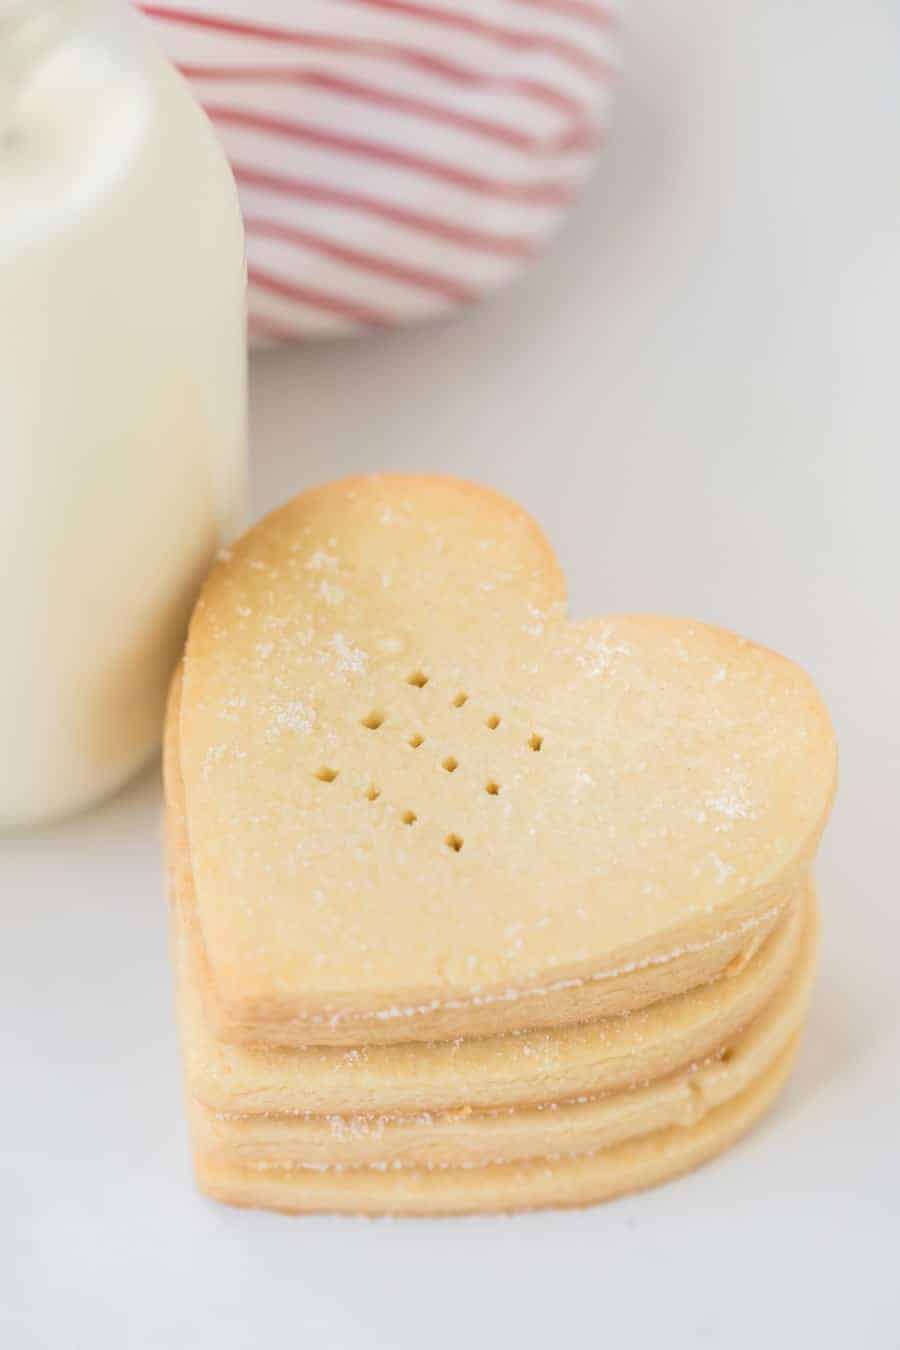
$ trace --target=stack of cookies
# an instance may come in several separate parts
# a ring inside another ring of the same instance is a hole
[[[570,623],[559,566],[533,520],[497,494],[455,480],[388,476],[333,484],[303,495],[253,528],[212,570],[194,614],[183,664],[172,687],[166,739],[166,816],[178,1009],[197,1177],[205,1193],[228,1202],[291,1211],[450,1213],[589,1203],[673,1177],[726,1148],[762,1114],[786,1078],[804,1019],[815,963],[816,912],[810,870],[834,791],[835,747],[827,712],[806,674],[784,659],[718,628],[643,615]]]

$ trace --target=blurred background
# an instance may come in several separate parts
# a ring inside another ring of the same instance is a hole
[[[304,0],[190,0],[142,5],[168,55],[187,78],[229,155],[243,209],[247,239],[250,327],[255,342],[379,330],[470,303],[519,274],[565,217],[607,136],[620,50],[619,5],[605,0],[470,0],[453,6],[418,0]]]
[[[586,187],[553,238],[506,289],[422,325],[255,351],[250,364],[250,447],[252,516],[321,479],[382,468],[449,472],[488,481],[516,498],[542,521],[569,575],[574,613],[647,610],[687,614],[738,630],[797,659],[813,674],[833,713],[842,753],[842,788],[818,869],[824,916],[822,965],[810,1030],[775,1124],[690,1181],[582,1214],[412,1225],[318,1220],[294,1224],[200,1205],[190,1190],[166,955],[158,838],[160,795],[156,766],[92,814],[0,843],[6,938],[0,946],[0,1044],[11,1108],[3,1120],[0,1321],[10,1346],[206,1344],[238,1348],[289,1333],[319,1346],[451,1346],[472,1338],[532,1345],[598,1327],[624,1345],[677,1334],[676,1344],[756,1347],[765,1339],[890,1348],[898,1343],[900,1015],[896,975],[900,941],[893,848],[900,776],[897,316],[900,311],[900,11],[894,3],[632,0],[624,18],[611,120]],[[266,312],[294,332],[305,308]]]

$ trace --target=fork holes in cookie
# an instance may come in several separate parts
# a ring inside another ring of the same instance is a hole
[[[315,777],[320,781],[324,783],[331,783],[335,781],[338,776],[338,770],[328,766],[322,766],[316,772]]]
[[[489,717],[486,722],[486,726],[491,730],[495,730],[501,725],[501,718],[496,714]]]
[[[407,683],[417,688],[422,689],[429,683],[429,677],[423,671],[417,670],[408,677]]]
[[[446,846],[454,852],[458,853],[462,850],[464,842],[461,836],[455,833],[450,833],[445,840]]]
[[[529,749],[534,752],[537,752],[541,750],[543,745],[543,736],[537,733],[533,733],[530,737],[528,743]]]
[[[500,785],[493,779],[489,779],[485,785],[485,790],[488,795],[497,796],[501,793]]]
[[[403,823],[408,826],[415,824],[418,818],[415,812],[411,810],[405,810],[402,816]]]
[[[456,758],[452,756],[448,756],[442,763],[442,768],[449,773],[454,773],[459,766]]]
[[[453,701],[453,706],[458,709],[463,707],[468,702],[468,694],[462,691],[456,695]]]
[[[408,743],[411,748],[416,749],[420,748],[424,743],[424,737],[417,733],[410,737]]]
[[[375,802],[381,796],[381,790],[375,785],[373,784],[369,786],[366,792],[366,797],[369,802]]]
[[[382,726],[385,720],[385,716],[381,711],[373,710],[362,721],[362,725],[369,730],[376,731]]]

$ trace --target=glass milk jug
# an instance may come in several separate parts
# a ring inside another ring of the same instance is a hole
[[[158,743],[167,682],[180,650],[192,601],[209,561],[238,523],[244,486],[246,389],[245,276],[242,229],[234,183],[213,132],[184,85],[151,43],[144,22],[127,4],[101,0],[0,0],[0,827],[27,824],[73,811],[114,790],[151,755]]]

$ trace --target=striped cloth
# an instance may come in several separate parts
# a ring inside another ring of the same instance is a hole
[[[381,329],[467,303],[514,276],[559,222],[587,174],[607,123],[618,27],[606,0],[185,0],[179,4],[142,4],[168,54],[186,76],[220,134],[235,172],[246,223],[252,335],[263,341]]]

